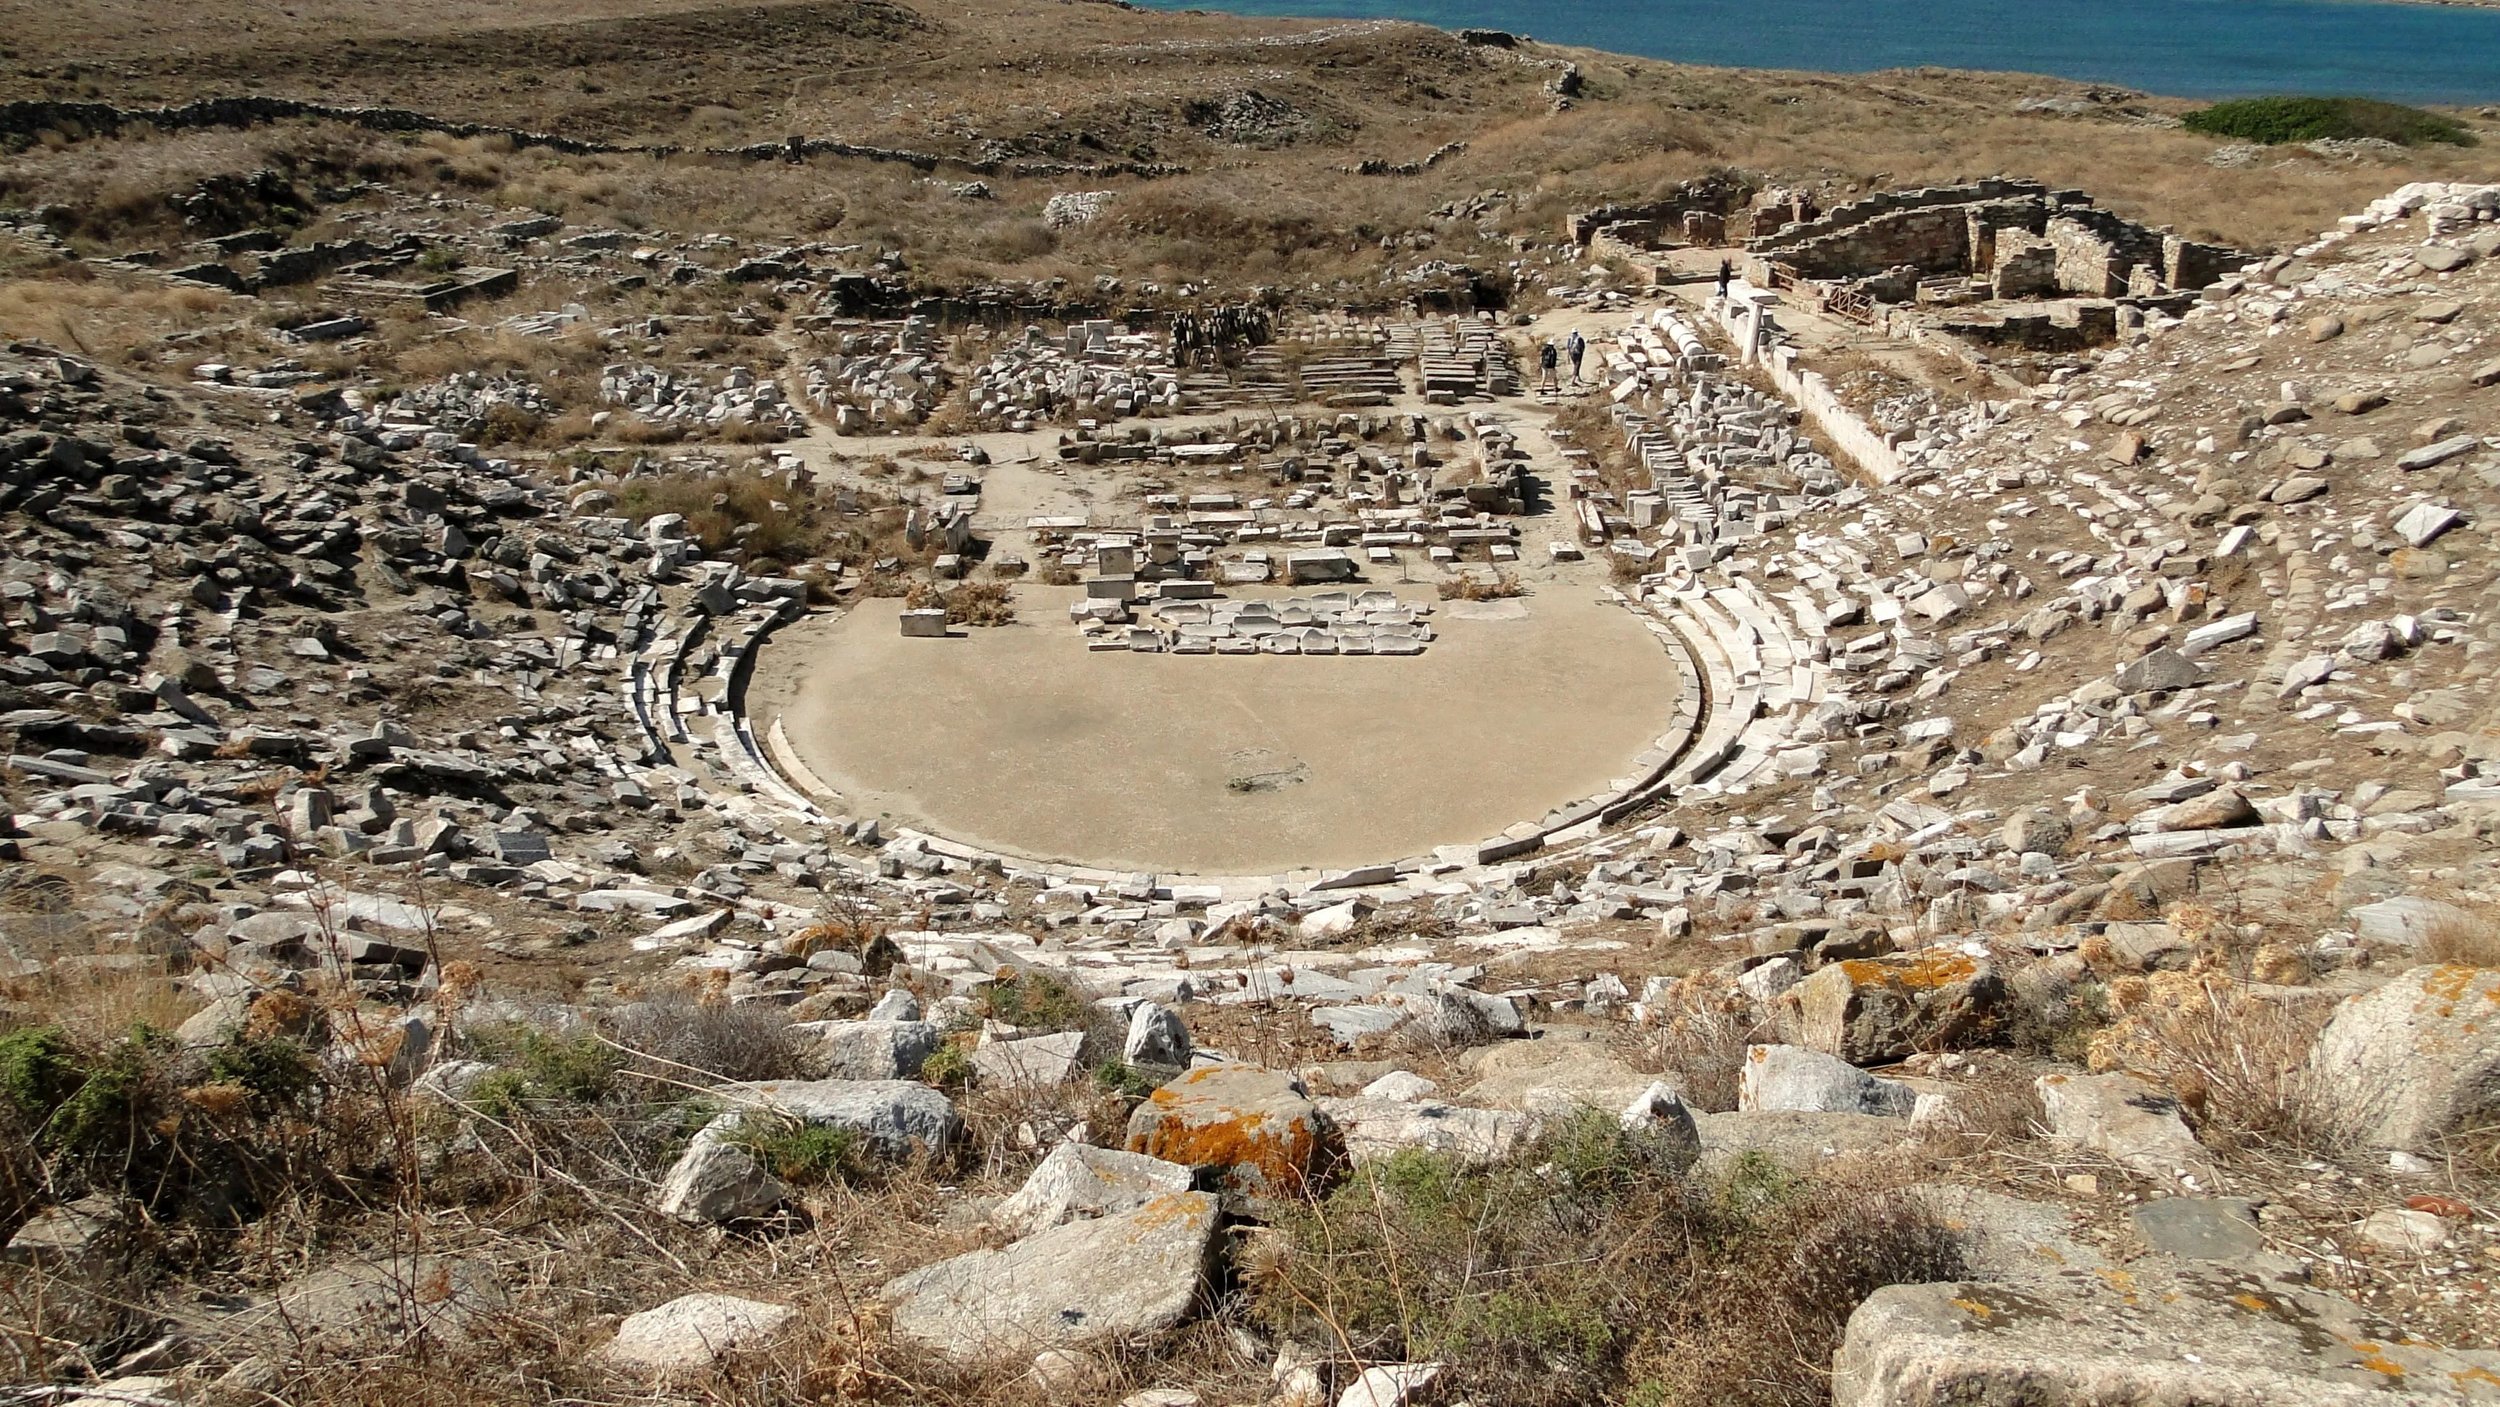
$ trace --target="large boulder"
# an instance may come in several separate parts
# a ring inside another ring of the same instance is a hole
[[[1396,1363],[1378,1365],[1365,1369],[1338,1397],[1336,1407],[1409,1407],[1431,1395],[1445,1374],[1444,1364],[1436,1363]]]
[[[1508,998],[1480,992],[1448,981],[1411,981],[1389,991],[1388,998],[1409,1015],[1412,1030],[1434,1043],[1451,1046],[1472,1046],[1525,1034],[1525,1022],[1515,1002]]]
[[[1749,1047],[1740,1074],[1738,1112],[1841,1113],[1909,1117],[1917,1105],[1917,1092],[1907,1084],[1876,1078],[1829,1054],[1788,1045],[1756,1045]]]
[[[2310,1064],[2317,1093],[2329,1117],[2352,1136],[2379,1148],[2419,1149],[2452,1130],[2489,1122],[2500,1113],[2500,971],[2444,964],[2414,968],[2373,991],[2347,999],[2334,1011],[2313,1048]]]
[[[2400,895],[2353,907],[2344,917],[2365,942],[2416,949],[2437,930],[2449,926],[2472,926],[2480,921],[2475,914],[2457,905],[2420,897]]]
[[[108,1194],[96,1193],[44,1210],[21,1224],[0,1251],[0,1264],[59,1267],[103,1261],[128,1244],[131,1231],[145,1220],[138,1204]]]
[[[849,1129],[886,1157],[905,1157],[919,1152],[942,1153],[962,1134],[962,1121],[944,1093],[927,1085],[901,1080],[818,1080],[759,1082],[732,1088],[730,1095],[745,1094],[745,1107],[721,1116],[733,1120],[756,1115],[794,1118],[808,1124]]]
[[[1320,1109],[1337,1130],[1347,1155],[1357,1165],[1387,1158],[1410,1148],[1442,1154],[1464,1163],[1483,1164],[1503,1158],[1533,1137],[1539,1122],[1531,1115],[1515,1111],[1464,1107],[1433,1101],[1356,1097],[1319,1099]]]
[[[739,1102],[700,1129],[662,1181],[653,1205],[665,1215],[692,1222],[717,1224],[762,1218],[783,1204],[790,1192],[742,1146],[749,1136],[780,1120],[849,1130],[870,1155],[893,1158],[945,1151],[961,1133],[961,1120],[944,1094],[928,1086],[900,1080],[759,1082],[731,1087],[723,1093]]]
[[[789,1197],[790,1189],[733,1140],[734,1125],[724,1128],[716,1122],[699,1131],[664,1177],[653,1199],[654,1208],[664,1215],[694,1224],[721,1224],[759,1220],[775,1212]]]
[[[1112,1215],[1128,1211],[1160,1195],[1190,1190],[1195,1175],[1189,1168],[1145,1155],[1072,1143],[1061,1144],[1037,1166],[1017,1192],[1003,1201],[992,1214],[992,1222],[1017,1234],[1028,1235],[1080,1218]]]
[[[2078,1237],[2076,1225],[2068,1207],[2052,1202],[2034,1201],[1964,1184],[1926,1183],[1910,1188],[1911,1195],[1951,1234],[1963,1276],[1994,1281],[2025,1281],[2052,1276],[2061,1269],[2100,1270],[2108,1263],[2102,1251]]]
[[[2252,803],[2235,788],[2222,788],[2197,797],[2149,808],[2137,814],[2129,823],[2130,831],[2139,834],[2227,829],[2255,825],[2261,820]]]
[[[2039,853],[2055,856],[2062,853],[2071,840],[2072,828],[2066,818],[2044,807],[2029,807],[2015,812],[2007,820],[2001,831],[2002,840],[2008,849],[2019,855]]]
[[[626,1317],[600,1356],[615,1367],[654,1378],[670,1378],[703,1371],[727,1356],[761,1347],[779,1334],[797,1312],[789,1306],[714,1293],[690,1294]]]
[[[975,1048],[971,1057],[975,1074],[984,1088],[1033,1092],[1054,1089],[1073,1080],[1078,1075],[1085,1034],[1078,1030],[1028,1037],[987,1040]]]
[[[2160,647],[2120,668],[2116,675],[2116,686],[2121,692],[2129,694],[2170,691],[2195,687],[2209,678],[2204,668],[2175,649]]]
[[[2007,985],[1991,962],[1956,950],[1942,949],[1889,957],[1848,960],[1826,966],[1780,998],[1792,1019],[1796,1043],[1858,1065],[1901,1059],[1920,1051],[1949,1050],[1990,1042],[2007,1007]]]
[[[826,1078],[846,1080],[891,1080],[915,1078],[942,1041],[937,1026],[923,1020],[853,1020],[794,1023],[787,1030],[802,1062]]]
[[[1680,1177],[1688,1173],[1701,1156],[1702,1147],[1697,1118],[1678,1093],[1665,1082],[1654,1082],[1616,1115],[1621,1129],[1638,1136],[1653,1161]]]
[[[1208,1267],[1218,1215],[1216,1199],[1197,1192],[1164,1193],[1120,1214],[1062,1224],[1000,1250],[983,1250],[945,1260],[897,1278],[881,1290],[895,1333],[959,1358],[983,1358],[1078,1346],[1160,1332],[1180,1324],[1197,1303]]]
[[[1464,1052],[1459,1061],[1475,1078],[1459,1095],[1467,1104],[1552,1115],[1589,1107],[1619,1112],[1657,1078],[1613,1056],[1602,1046],[1550,1036],[1541,1039],[1504,1042]]]
[[[400,1351],[420,1336],[444,1344],[479,1337],[512,1302],[495,1263],[485,1257],[389,1254],[346,1258],[296,1279],[204,1324],[204,1336],[233,1359],[265,1351],[355,1353]]]
[[[2214,1264],[2144,1265],[2122,1274],[2076,1267],[2008,1283],[1966,1282],[1890,1286],[1873,1293],[1853,1314],[1834,1362],[1833,1407],[2379,1407],[2393,1403],[2500,1402],[2500,1354],[2437,1348],[2345,1300]]]
[[[1132,1112],[1126,1143],[1128,1150],[1213,1172],[1223,1191],[1236,1197],[1299,1197],[1323,1180],[1342,1149],[1335,1129],[1298,1080],[1283,1073],[1247,1065],[1216,1065],[1191,1070],[1155,1091]]]
[[[2216,1177],[2209,1156],[2181,1117],[2179,1101],[2165,1090],[2138,1076],[2122,1073],[2092,1075],[2055,1073],[2041,1076],[2034,1084],[2051,1136],[2110,1158],[2140,1175],[2168,1184],[2210,1189]]]
[[[1185,1023],[1169,1008],[1154,1002],[1141,1002],[1132,1012],[1123,1044],[1122,1060],[1129,1065],[1182,1066],[1189,1063],[1193,1050],[1193,1041]]]

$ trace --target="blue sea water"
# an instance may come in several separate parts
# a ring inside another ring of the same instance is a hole
[[[2296,93],[2366,96],[2413,102],[2478,103],[2500,100],[2500,9],[2323,0],[1783,0],[1620,0],[1616,3],[1541,0],[1227,0],[1215,5],[1143,0],[1157,9],[1207,8],[1248,15],[1407,19],[1438,26],[1499,28],[1552,42],[1698,64],[1851,72],[1924,65],[2042,73],[2187,97]]]

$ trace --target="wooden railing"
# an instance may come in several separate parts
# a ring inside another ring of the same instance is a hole
[[[1831,314],[1865,325],[1871,325],[1874,320],[1875,301],[1864,291],[1840,285],[1827,285],[1824,294],[1824,307]]]

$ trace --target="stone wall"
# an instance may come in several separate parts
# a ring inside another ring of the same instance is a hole
[[[1751,276],[1762,281],[1772,263],[1787,265],[1808,279],[1848,279],[1907,264],[1933,275],[2000,270],[1999,239],[2015,232],[2045,238],[2054,251],[2054,287],[2038,285],[2035,253],[2026,252],[2012,272],[2018,293],[1999,292],[1999,297],[2152,295],[2165,290],[2198,290],[2254,258],[2227,248],[2195,243],[2093,207],[2082,191],[2052,191],[2036,181],[1990,180],[1961,185],[1885,193],[1855,201],[1748,245]],[[2017,237],[2014,247],[2030,251],[2032,240]],[[2157,287],[2136,276],[2148,269]]]
[[[1946,323],[1938,331],[1974,344],[2050,353],[2069,353],[2111,344],[2117,337],[2119,308],[2116,303],[2083,303],[2057,313],[2010,315],[1997,320]]]
[[[1892,439],[1867,422],[1838,397],[1825,377],[1802,366],[1793,346],[1760,347],[1742,299],[1713,299],[1710,305],[1723,330],[1745,361],[1759,368],[1799,412],[1835,458],[1845,459],[1878,483],[1892,483],[1908,470]]]
[[[1687,214],[1703,214],[1722,221],[1752,196],[1754,187],[1742,181],[1719,175],[1686,182],[1664,197],[1652,201],[1611,203],[1567,216],[1564,233],[1576,245],[1587,246],[1598,232],[1614,225],[1631,224],[1645,227],[1650,235],[1684,228]]]
[[[2226,247],[2186,240],[2175,235],[2164,235],[2162,261],[2164,282],[2173,290],[2186,291],[2200,290],[2220,280],[2224,275],[2257,262],[2257,256]]]
[[[0,104],[0,136],[33,137],[47,132],[78,138],[116,134],[128,128],[143,126],[163,131],[250,127],[274,121],[304,119],[331,121],[383,132],[436,132],[463,138],[500,137],[526,147],[540,147],[574,155],[605,154],[668,156],[689,153],[746,160],[799,160],[820,155],[905,164],[925,170],[945,165],[978,173],[1045,178],[1076,175],[1130,175],[1158,177],[1188,174],[1188,168],[1169,164],[1128,162],[1086,163],[974,161],[915,151],[868,146],[830,138],[799,137],[732,148],[702,148],[598,142],[498,125],[447,120],[407,109],[320,103],[273,97],[209,98],[174,106],[124,108],[105,103],[34,100]]]
[[[2005,232],[1998,239],[1991,274],[1993,296],[2002,300],[2026,300],[2053,296],[2058,290],[2058,250],[2051,241],[2030,234]]]
[[[1783,251],[1824,236],[1840,233],[1888,213],[2015,199],[2047,200],[2049,192],[2044,183],[2029,180],[1989,179],[1963,185],[1883,192],[1838,206],[1811,220],[1790,226],[1757,247],[1757,251],[1778,258]]]
[[[2055,282],[2060,291],[2084,297],[2110,297],[2126,292],[2123,257],[2114,245],[2082,221],[2062,216],[2047,223],[2046,236],[2054,251]]]
[[[1753,247],[1755,261],[1777,260],[1809,278],[1843,279],[1907,265],[1929,275],[1961,273],[1990,267],[1996,232],[2009,229],[2036,235],[2047,219],[2048,207],[2036,198],[2018,197],[1949,206],[1917,206],[1880,212],[1864,222],[1797,240]]]

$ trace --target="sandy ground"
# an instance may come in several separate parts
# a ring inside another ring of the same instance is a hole
[[[1674,707],[1676,667],[1650,634],[1587,582],[1546,579],[1534,595],[1498,603],[1439,605],[1433,645],[1418,657],[1169,656],[1087,652],[1064,612],[1076,588],[1019,587],[1020,624],[934,641],[900,637],[895,600],[868,600],[844,617],[794,623],[763,652],[750,701],[762,728],[780,716],[793,747],[846,808],[1024,857],[1161,873],[1239,875],[1384,862],[1476,840],[1606,787],[1661,730]]]

